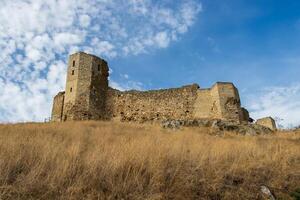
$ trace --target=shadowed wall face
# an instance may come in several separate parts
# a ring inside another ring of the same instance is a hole
[[[61,122],[62,120],[63,113],[64,101],[65,92],[59,92],[54,98],[52,112],[51,120],[55,122]]]
[[[250,118],[250,116],[248,110],[242,107],[241,110],[240,116],[241,120],[245,122],[249,122]]]
[[[107,97],[108,83],[109,69],[106,61],[103,60],[96,57],[93,57],[91,71],[92,69],[91,82],[90,88],[89,107],[90,119],[97,120],[106,118],[105,117],[105,105]]]

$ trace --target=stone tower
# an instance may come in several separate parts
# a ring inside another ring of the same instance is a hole
[[[98,120],[104,118],[106,97],[107,96],[109,69],[106,61],[93,55],[81,52],[80,52],[70,55],[68,63],[67,78],[65,92],[63,101],[63,108],[62,112],[61,121],[74,120]]]

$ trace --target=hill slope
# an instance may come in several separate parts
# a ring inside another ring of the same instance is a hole
[[[263,198],[259,188],[264,185],[271,189],[274,195],[282,199],[293,199],[297,194],[296,190],[300,187],[300,132],[288,133],[277,133],[271,136],[259,136],[255,137],[239,136],[228,133],[222,137],[217,137],[209,134],[209,129],[194,128],[177,131],[165,130],[159,127],[148,125],[140,125],[104,122],[70,122],[64,123],[0,125],[0,199],[145,199],[259,199]]]

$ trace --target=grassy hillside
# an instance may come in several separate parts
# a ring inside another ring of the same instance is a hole
[[[100,122],[72,122],[57,124],[32,124],[0,125],[0,199],[146,199],[150,200],[167,199],[261,199],[260,186],[267,185],[279,199],[292,199],[300,185],[300,132],[278,133],[272,136],[245,137],[228,134],[222,137],[208,134],[210,129],[187,129],[176,131],[165,130],[155,126]]]

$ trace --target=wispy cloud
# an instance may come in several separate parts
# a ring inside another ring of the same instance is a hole
[[[248,103],[248,107],[251,112],[251,116],[257,119],[263,117],[270,116],[283,119],[278,122],[285,127],[292,127],[300,125],[300,100],[299,102],[300,96],[300,84],[294,84],[294,85],[282,87],[271,87],[265,88],[261,90],[255,95],[249,96]]]
[[[119,56],[134,55],[151,51],[158,48],[167,48],[171,42],[175,41],[191,27],[196,19],[198,14],[201,10],[201,5],[194,0],[183,0],[172,2],[165,0],[160,1],[148,0],[67,0],[63,1],[51,0],[13,0],[2,0],[0,10],[0,47],[1,51],[0,58],[0,121],[16,121],[39,120],[49,116],[51,107],[51,101],[56,92],[63,89],[65,82],[65,72],[67,55],[75,51],[81,50],[107,58],[113,59]],[[142,87],[129,79],[125,89],[132,87],[137,88]]]

